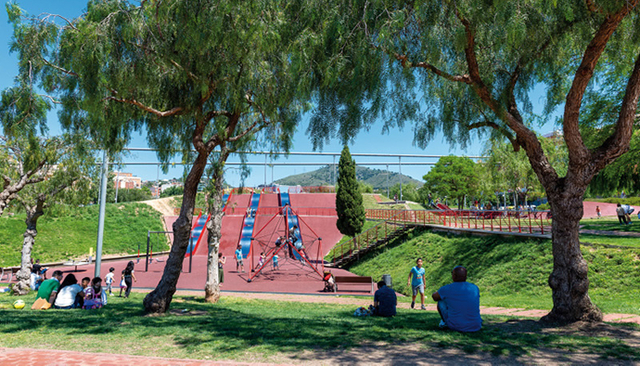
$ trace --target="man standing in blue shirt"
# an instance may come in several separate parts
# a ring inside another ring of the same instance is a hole
[[[407,286],[412,287],[412,299],[411,308],[414,308],[415,304],[415,300],[418,292],[420,293],[421,299],[421,309],[426,310],[424,302],[424,280],[425,270],[422,266],[422,259],[418,258],[416,261],[416,265],[411,270],[408,277],[408,282]]]
[[[432,294],[433,300],[438,302],[437,305],[438,311],[442,319],[439,326],[462,332],[474,332],[480,330],[482,325],[482,320],[480,314],[479,302],[480,296],[478,287],[474,284],[466,282],[467,276],[467,271],[465,267],[461,266],[456,266],[452,272],[453,283],[443,286],[437,291]]]

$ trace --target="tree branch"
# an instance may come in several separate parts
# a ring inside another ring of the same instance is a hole
[[[116,98],[118,97],[110,96],[105,98],[105,100],[112,100],[121,103],[130,104],[135,106],[147,112],[155,115],[159,117],[167,117],[176,115],[180,115],[185,110],[181,107],[175,107],[167,111],[160,111],[153,108],[145,105],[138,101],[134,99]]]
[[[456,82],[462,82],[467,84],[471,84],[471,80],[468,75],[453,75],[445,72],[432,65],[425,62],[421,62],[413,63],[409,62],[406,55],[401,55],[396,53],[394,55],[396,59],[400,62],[403,68],[414,67],[422,68],[432,72],[433,73],[448,80]]]
[[[251,99],[251,94],[247,93],[245,96],[247,102],[250,106],[254,106],[259,112],[261,116],[262,123],[260,125],[259,123],[260,119],[256,119],[252,125],[248,127],[243,131],[239,134],[233,137],[228,139],[229,142],[234,142],[240,140],[248,134],[253,133],[262,129],[271,123],[266,119],[265,114],[261,107]],[[259,124],[261,127],[256,128]]]
[[[43,21],[51,17],[56,17],[64,20],[69,26],[75,30],[78,30],[73,23],[63,16],[62,16],[58,14],[46,14],[48,15],[43,18]],[[51,23],[53,23],[52,21]]]
[[[590,169],[599,169],[594,171],[604,168],[609,163],[627,151],[628,151],[631,137],[633,133],[633,126],[636,118],[638,118],[637,110],[638,102],[640,98],[640,52],[635,62],[633,71],[628,81],[626,90],[620,110],[614,133],[599,147],[591,152],[591,156],[592,164],[589,165]]]
[[[585,3],[589,11],[595,13],[604,14],[604,12],[602,8],[597,5],[591,0],[585,0]]]
[[[615,13],[606,17],[585,50],[582,60],[575,74],[572,85],[566,97],[566,101],[563,119],[563,129],[565,141],[569,152],[569,166],[582,167],[589,153],[585,146],[579,131],[579,122],[580,110],[585,91],[593,75],[597,63],[607,44],[610,37],[622,21],[637,5],[639,0],[630,0]]]
[[[72,76],[77,77],[80,76],[76,73],[65,69],[59,66],[54,64],[43,58],[42,57],[43,62],[48,66],[53,68],[63,73]]]

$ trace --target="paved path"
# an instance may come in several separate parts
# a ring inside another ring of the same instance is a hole
[[[70,365],[79,366],[123,366],[127,365],[144,366],[189,366],[204,365],[208,366],[221,365],[250,365],[254,366],[263,365],[273,365],[265,363],[242,363],[235,361],[212,361],[148,357],[117,354],[79,352],[73,351],[43,350],[20,348],[0,348],[0,365],[5,366],[66,366]]]

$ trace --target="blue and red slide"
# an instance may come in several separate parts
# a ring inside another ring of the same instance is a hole
[[[200,213],[197,218],[192,228],[191,233],[189,245],[185,257],[188,257],[196,253],[199,246],[204,237],[205,228],[207,223],[210,219],[210,215],[204,216]],[[223,196],[224,208],[228,202],[230,198],[230,194],[224,194]]]
[[[250,253],[251,247],[251,240],[253,236],[254,226],[255,222],[255,218],[259,205],[261,194],[253,192],[251,198],[250,205],[245,216],[240,239],[239,244],[241,246],[243,258],[247,258]]]

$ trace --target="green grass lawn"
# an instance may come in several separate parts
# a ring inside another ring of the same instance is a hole
[[[99,209],[98,205],[84,207],[66,208],[58,208],[56,212],[46,212],[38,221],[38,233],[31,257],[42,262],[59,261],[88,255],[91,247],[94,251],[96,246]],[[104,240],[103,245],[103,254],[110,254],[137,253],[139,243],[143,251],[146,249],[147,231],[162,231],[161,214],[145,204],[137,203],[106,204]],[[20,214],[10,217],[5,213],[0,219],[0,266],[19,266],[24,232],[26,228],[24,214]],[[163,240],[160,248],[154,245],[154,251],[167,250],[169,245]]]
[[[296,358],[302,351],[313,351],[323,354],[356,348],[364,344],[419,344],[420,349],[436,351],[452,348],[467,353],[485,352],[493,355],[510,357],[525,356],[542,347],[564,351],[593,353],[600,356],[629,360],[640,360],[640,350],[621,340],[587,332],[554,332],[535,322],[499,316],[486,316],[483,331],[467,334],[438,329],[438,313],[401,309],[395,318],[353,317],[353,305],[284,302],[246,299],[223,296],[218,304],[212,305],[192,297],[175,296],[171,308],[178,310],[186,308],[187,312],[153,317],[143,316],[141,303],[144,295],[135,293],[127,300],[111,296],[105,308],[91,311],[77,310],[53,310],[41,311],[0,309],[0,346],[99,352],[112,352],[146,356],[267,362],[278,359],[278,355]],[[0,294],[0,303],[9,303],[15,299],[6,294]],[[620,326],[624,331],[640,329],[632,326]]]
[[[552,270],[553,260],[550,240],[526,240],[496,236],[482,237],[430,233],[426,230],[416,230],[409,233],[410,239],[399,245],[385,247],[373,253],[369,253],[348,269],[358,275],[371,276],[377,280],[384,274],[391,274],[395,291],[408,295],[407,276],[417,257],[422,257],[426,274],[426,293],[430,294],[443,285],[451,282],[451,269],[457,265],[467,266],[469,273],[469,281],[477,284],[481,291],[481,305],[535,309],[552,309],[551,290],[546,282]],[[583,246],[582,251],[589,266],[590,294],[595,303],[606,313],[627,313],[640,314],[640,281],[640,248],[614,248]]]
[[[637,215],[631,215],[632,225],[621,225],[616,217],[604,217],[600,219],[583,219],[580,221],[581,229],[584,230],[612,231],[617,232],[629,232],[640,233],[640,222],[637,217]]]

